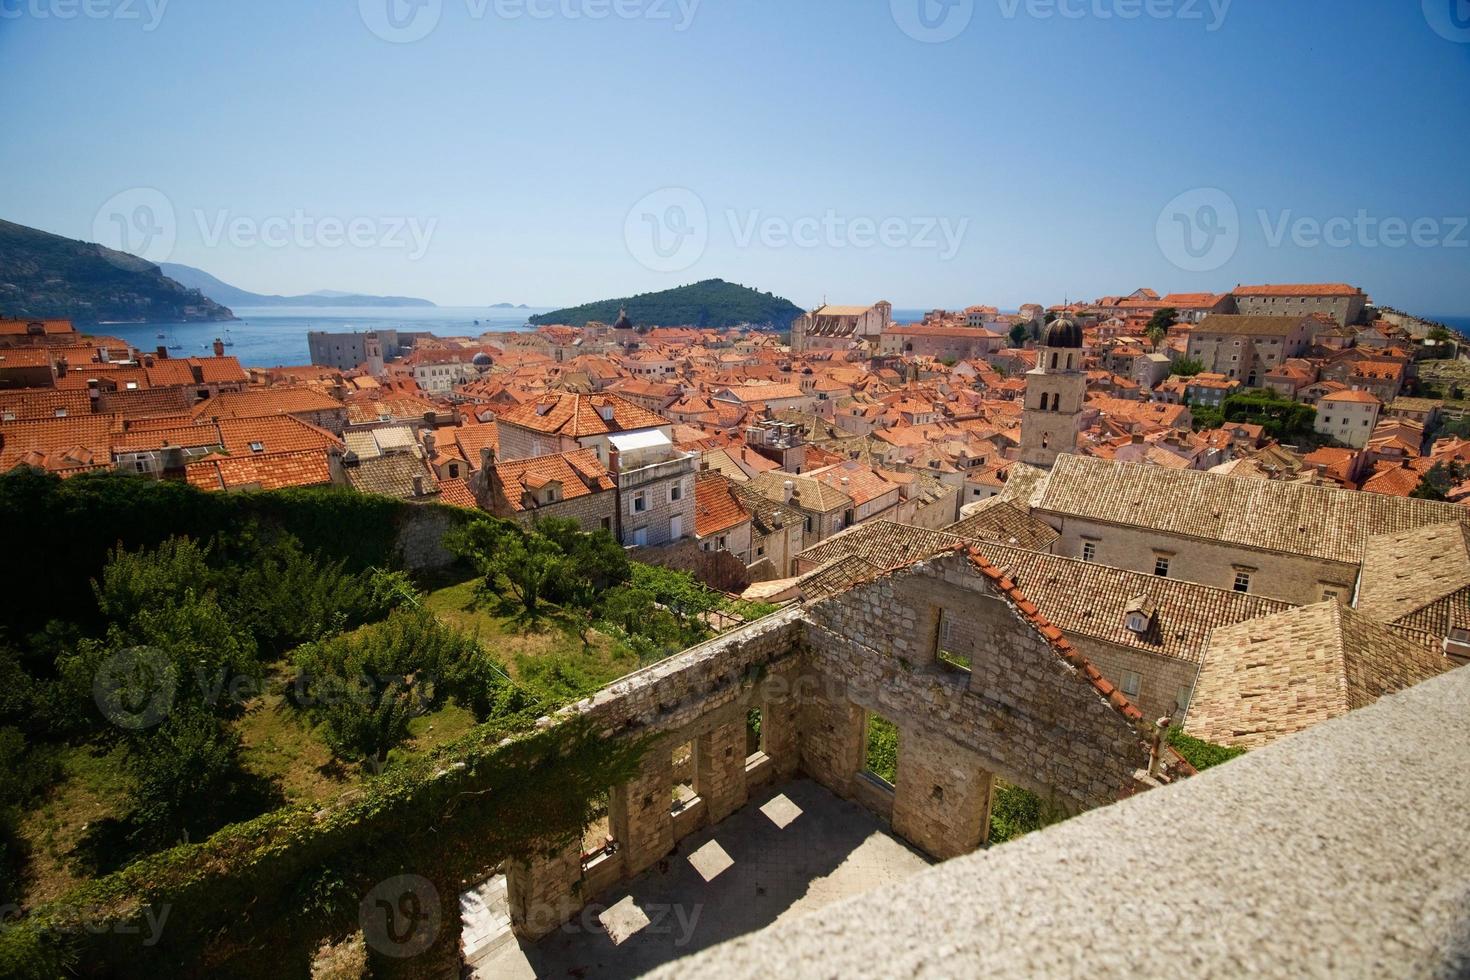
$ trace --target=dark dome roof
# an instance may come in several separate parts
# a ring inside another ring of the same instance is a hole
[[[472,359],[472,364],[476,366],[485,367],[491,366],[493,362],[492,358],[486,353],[482,351],[474,355]]]
[[[1083,345],[1083,336],[1081,328],[1072,320],[1065,317],[1060,317],[1047,326],[1042,336],[1041,346],[1053,348],[1063,348],[1080,349]]]
[[[620,311],[620,315],[613,328],[616,330],[629,330],[633,329],[633,324],[625,310]]]

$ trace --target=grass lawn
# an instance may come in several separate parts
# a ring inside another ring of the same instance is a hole
[[[91,876],[85,869],[73,867],[72,852],[83,841],[90,827],[121,816],[131,780],[122,764],[124,753],[123,747],[68,746],[57,750],[62,777],[47,793],[43,801],[22,818],[20,831],[31,850],[27,870],[28,880],[27,903],[33,904],[57,898]]]
[[[557,607],[544,603],[540,616],[532,623],[515,604],[477,595],[478,578],[432,592],[426,596],[424,606],[449,625],[477,635],[485,649],[506,668],[511,678],[538,696],[557,703],[582,697],[639,668],[638,655],[620,640],[592,629],[588,635],[588,644],[584,646],[574,617]]]

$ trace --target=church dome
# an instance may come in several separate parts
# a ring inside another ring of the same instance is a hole
[[[1075,349],[1081,349],[1083,345],[1083,334],[1081,329],[1074,320],[1064,317],[1059,317],[1047,326],[1042,335],[1041,346],[1052,348]]]
[[[613,329],[618,330],[632,330],[634,325],[628,316],[625,309],[620,311],[619,319],[615,322]]]
[[[493,360],[489,355],[482,351],[474,355],[472,359],[472,364],[477,367],[486,368],[492,366]]]

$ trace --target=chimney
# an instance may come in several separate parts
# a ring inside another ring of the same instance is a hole
[[[431,459],[436,455],[436,439],[434,431],[426,431],[423,435],[423,444],[427,457]]]
[[[87,388],[89,400],[90,411],[95,414],[100,410],[100,383],[98,379],[92,378],[87,380]]]
[[[68,362],[64,357],[57,360],[56,365],[56,376],[58,380],[65,378],[68,370]]]
[[[412,477],[413,493],[415,498],[424,496],[425,480],[422,475],[416,475]]]
[[[1131,444],[1136,445],[1142,445],[1145,441],[1144,436],[1138,432],[1131,435]]]
[[[795,486],[793,481],[787,480],[783,486],[783,499],[786,504],[791,504],[795,490]]]
[[[163,360],[169,357],[166,346],[160,344],[156,349],[155,355],[159,360]]]
[[[482,471],[488,471],[494,467],[496,456],[494,448],[484,447],[480,452],[480,467]]]
[[[216,338],[213,342],[212,349],[215,357],[224,357],[225,348],[221,338]]]

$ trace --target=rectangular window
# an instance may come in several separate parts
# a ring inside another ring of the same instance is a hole
[[[1170,565],[1171,559],[1166,557],[1156,557],[1154,569],[1155,576],[1166,578],[1170,575]]]
[[[1251,577],[1249,573],[1245,572],[1236,572],[1234,578],[1234,591],[1241,593],[1250,593]]]
[[[972,658],[969,652],[965,649],[966,645],[962,630],[956,628],[954,620],[948,610],[940,609],[939,616],[938,645],[936,653],[938,662],[941,666],[957,671],[968,673],[972,671]]]
[[[646,512],[647,508],[647,498],[645,492],[640,491],[634,495],[632,507],[633,513],[639,513]]]
[[[1096,542],[1086,541],[1082,543],[1081,555],[1081,559],[1086,562],[1092,562],[1096,560]]]
[[[864,773],[888,788],[896,787],[899,740],[899,734],[895,724],[876,714],[868,713],[865,728]]]
[[[1120,687],[1124,694],[1131,698],[1135,698],[1139,696],[1141,689],[1141,677],[1138,673],[1130,671],[1124,671],[1122,675],[1122,681]]]
[[[682,498],[682,483],[675,482],[670,488],[670,502],[679,502]]]

